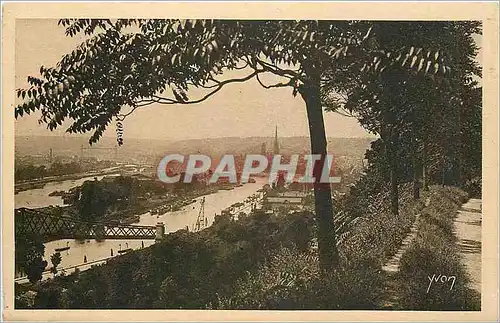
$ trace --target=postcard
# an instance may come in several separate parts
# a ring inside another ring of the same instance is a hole
[[[2,203],[3,319],[12,321],[498,321],[498,4],[475,2],[309,2],[19,3],[3,5]]]

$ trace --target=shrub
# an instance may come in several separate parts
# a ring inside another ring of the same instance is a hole
[[[355,262],[344,262],[336,271],[331,273],[330,277],[319,284],[319,296],[318,303],[322,309],[352,309],[356,310],[369,309],[375,309],[379,301],[383,282],[378,263],[368,260],[357,259]]]
[[[304,252],[294,249],[282,248],[264,265],[255,273],[248,272],[246,276],[237,282],[235,292],[229,296],[219,296],[217,302],[211,304],[210,308],[223,309],[272,309],[276,310],[297,309],[374,309],[378,300],[379,288],[382,282],[378,266],[371,262],[358,262],[354,265],[352,262],[342,261],[341,266],[320,280],[318,259],[316,255],[309,252]]]
[[[386,196],[381,194],[380,199],[385,200],[378,212],[370,213],[366,216],[362,218],[352,231],[349,237],[340,247],[340,251],[348,261],[355,259],[356,261],[373,262],[381,267],[387,259],[393,256],[397,251],[400,246],[402,241],[410,230],[415,220],[416,214],[420,212],[423,207],[422,201],[410,198],[410,192],[409,187],[403,187],[400,199],[400,212],[399,216],[394,216],[389,210]]]
[[[310,253],[300,252],[295,249],[282,248],[270,258],[268,262],[259,268],[255,273],[247,272],[246,276],[237,281],[235,291],[231,296],[218,296],[218,300],[210,306],[219,309],[297,309],[310,307],[311,296],[311,292],[318,279],[318,260],[316,255]]]
[[[480,310],[480,297],[467,287],[469,280],[459,258],[453,232],[453,219],[459,206],[466,198],[467,194],[456,188],[444,187],[432,187],[429,197],[429,204],[423,211],[417,238],[414,243],[402,257],[400,272],[397,278],[401,287],[400,307],[405,309],[418,310]],[[442,282],[434,282],[430,285],[430,280],[441,275],[456,277],[452,288],[453,280]]]

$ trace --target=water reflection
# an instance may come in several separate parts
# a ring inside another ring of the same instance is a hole
[[[64,206],[64,204],[61,196],[49,196],[49,194],[55,191],[67,191],[73,188],[81,185],[88,180],[92,180],[96,177],[99,180],[106,176],[102,175],[100,176],[94,176],[73,180],[68,180],[57,182],[49,182],[42,188],[32,189],[19,192],[14,196],[15,204],[15,208],[19,208],[23,207],[30,208],[36,208],[47,207],[51,205],[56,206]],[[117,176],[117,174],[113,175],[105,175],[108,176]]]

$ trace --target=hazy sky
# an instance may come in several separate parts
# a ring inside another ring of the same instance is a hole
[[[138,109],[124,121],[125,138],[182,139],[236,136],[274,136],[274,127],[278,125],[280,136],[309,136],[304,101],[298,96],[293,98],[291,88],[263,89],[255,79],[244,83],[230,84],[208,100],[195,105],[153,105]],[[16,88],[27,87],[27,75],[38,76],[40,65],[51,66],[56,64],[63,54],[69,52],[81,42],[82,38],[71,38],[65,36],[63,27],[57,25],[57,20],[24,19],[16,21]],[[372,136],[358,124],[356,119],[344,117],[334,113],[325,113],[326,132],[329,137],[363,137]],[[62,128],[51,132],[43,125],[38,125],[38,114],[16,120],[16,135],[62,135],[69,123],[63,124]],[[105,136],[115,136],[115,129],[113,125],[106,131]],[[191,98],[198,97],[192,94]]]

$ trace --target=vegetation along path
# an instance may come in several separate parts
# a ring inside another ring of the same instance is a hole
[[[394,256],[387,261],[382,268],[383,273],[386,275],[384,290],[381,303],[381,308],[388,309],[393,309],[398,306],[398,302],[399,294],[396,292],[398,288],[398,282],[395,276],[395,274],[399,272],[400,269],[401,259],[403,255],[411,245],[412,241],[416,238],[418,230],[419,224],[420,214],[416,214],[415,219],[410,231],[402,242],[400,247]],[[426,202],[426,207],[428,204],[428,199]]]
[[[482,201],[479,199],[470,199],[469,201],[462,205],[454,222],[454,232],[456,236],[461,260],[465,267],[470,278],[470,288],[476,290],[479,294],[481,291],[481,231],[482,213],[481,209]]]

